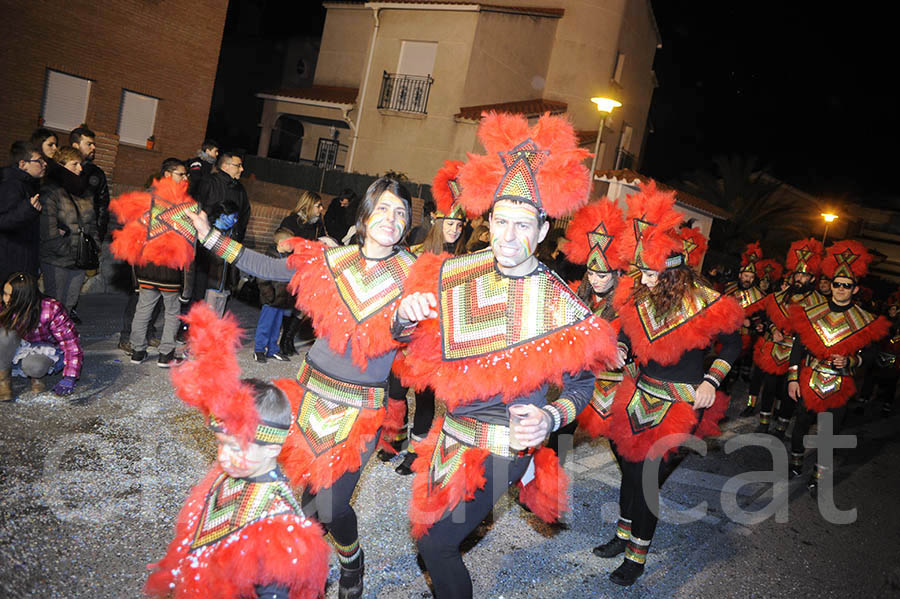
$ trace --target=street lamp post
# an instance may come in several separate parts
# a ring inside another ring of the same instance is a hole
[[[622,106],[621,102],[613,99],[601,97],[595,97],[590,100],[596,104],[598,111],[602,114],[595,145],[594,154],[592,161],[590,172],[590,183],[592,188],[593,184],[594,174],[597,163],[603,129],[605,125],[605,121],[614,109]]]
[[[838,218],[838,215],[831,213],[820,213],[825,222],[825,224],[822,241],[822,245],[824,246],[826,242],[828,229],[830,224]]]

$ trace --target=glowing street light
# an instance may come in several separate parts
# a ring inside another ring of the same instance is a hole
[[[822,245],[824,246],[826,242],[829,225],[833,222],[838,219],[838,215],[831,213],[821,213],[821,215],[825,221],[825,225],[823,234]]]
[[[590,100],[595,103],[599,112],[602,114],[600,125],[596,140],[593,158],[590,171],[590,177],[591,189],[593,185],[593,180],[598,158],[602,133],[605,123],[605,121],[614,109],[622,106],[622,103],[614,99],[602,97],[595,97]]]

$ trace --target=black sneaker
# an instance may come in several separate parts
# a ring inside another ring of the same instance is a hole
[[[617,569],[610,573],[609,577],[610,581],[621,586],[632,586],[643,573],[644,569],[644,565],[640,564],[626,558]]]
[[[187,342],[188,327],[186,324],[182,324],[176,334],[176,342],[183,344]]]
[[[418,457],[416,453],[412,451],[408,451],[405,456],[402,462],[395,468],[395,472],[401,475],[405,476],[413,474],[412,465],[416,458]]]
[[[168,368],[173,365],[176,365],[182,362],[182,359],[175,357],[175,351],[173,348],[169,353],[165,354],[159,354],[157,364],[161,368]]]
[[[276,352],[276,353],[270,356],[266,356],[267,358],[271,358],[277,361],[290,362],[290,358],[284,355],[280,352]]]
[[[261,363],[265,363],[267,362],[267,358],[264,352],[254,352],[253,357],[254,361],[257,362]]]
[[[609,541],[592,549],[592,553],[597,556],[604,558],[611,558],[619,555],[625,552],[627,544],[627,541],[616,535]]]
[[[136,350],[138,351],[133,351],[131,355],[130,362],[134,364],[140,364],[146,359],[147,355],[147,350]]]

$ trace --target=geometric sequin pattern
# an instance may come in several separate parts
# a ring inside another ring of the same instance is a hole
[[[162,198],[151,191],[151,204],[149,210],[142,215],[139,222],[147,227],[146,241],[150,241],[163,234],[172,231],[182,236],[188,243],[193,244],[196,236],[196,230],[186,214],[188,212],[198,213],[199,205],[194,201],[189,199],[179,204],[174,204]]]
[[[549,152],[539,150],[536,145],[531,139],[527,139],[508,152],[498,153],[506,171],[494,193],[495,200],[508,199],[526,201],[531,203],[540,209],[542,205],[538,187],[535,180],[535,175],[545,161],[549,156]]]
[[[415,258],[411,253],[402,250],[387,258],[375,261],[369,266],[359,246],[344,246],[325,250],[325,259],[333,277],[339,294],[358,324],[378,312],[401,295],[403,282],[408,275]]]
[[[360,408],[355,407],[329,400],[311,391],[306,390],[301,401],[301,408],[298,412],[297,425],[312,452],[317,456],[321,455],[347,438],[360,413]]]
[[[432,459],[429,468],[429,488],[439,487],[443,488],[451,479],[460,466],[465,452],[470,447],[461,443],[449,436],[442,430],[439,434],[436,447],[432,455]]]
[[[622,379],[622,373],[602,373],[605,375],[614,375],[618,374],[619,378],[611,380],[604,378],[596,377],[595,383],[592,397],[590,401],[589,406],[604,420],[611,416],[611,410],[616,390]]]
[[[694,293],[684,294],[680,305],[677,309],[670,311],[669,316],[659,319],[656,315],[654,306],[649,297],[637,304],[637,313],[648,340],[653,341],[673,331],[711,305],[720,299],[721,295],[712,289],[695,283]]]
[[[661,381],[642,375],[637,381],[635,390],[625,409],[634,435],[658,426],[664,419],[668,411],[674,403],[678,401],[693,404],[694,400],[694,387],[690,384]]]
[[[845,340],[862,329],[875,320],[874,316],[854,305],[844,312],[832,312],[827,301],[818,305],[806,308],[805,312],[813,329],[825,347],[833,346]]]
[[[517,278],[505,277],[497,271],[491,249],[447,259],[442,266],[440,275],[439,302],[443,358],[447,360],[466,359],[504,350],[546,335],[590,316],[590,312],[568,287],[553,274],[542,267],[532,275]]]
[[[233,478],[222,472],[211,487],[191,545],[191,551],[216,542],[250,524],[261,519],[287,513],[303,514],[287,485],[284,481],[256,482]]]
[[[844,376],[831,369],[823,370],[813,368],[811,374],[809,384],[810,389],[820,398],[825,401],[830,395],[841,391]]]

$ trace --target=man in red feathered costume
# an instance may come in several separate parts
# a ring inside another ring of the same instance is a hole
[[[592,313],[562,280],[534,257],[534,251],[549,229],[547,216],[560,217],[588,200],[589,180],[571,123],[545,114],[532,128],[524,117],[491,113],[483,116],[478,135],[488,154],[471,157],[460,170],[461,203],[470,215],[490,212],[491,249],[456,257],[423,254],[413,266],[395,320],[395,339],[410,339],[399,375],[418,390],[429,384],[447,407],[447,413],[418,448],[410,511],[413,536],[433,582],[437,599],[472,598],[472,582],[458,545],[482,521],[509,486],[523,483],[519,499],[544,520],[556,520],[565,507],[567,480],[554,453],[546,448],[534,452],[549,433],[571,422],[590,400],[594,370],[616,359],[615,337],[609,324]],[[562,387],[559,399],[548,404],[545,396],[550,383]]]
[[[792,400],[799,402],[791,441],[791,476],[801,475],[804,452],[803,438],[819,412],[827,411],[841,412],[835,415],[836,426],[840,424],[846,404],[855,391],[854,376],[857,370],[874,358],[876,350],[875,342],[886,336],[891,324],[884,316],[877,317],[854,304],[854,296],[858,291],[859,280],[866,274],[872,258],[863,245],[855,241],[840,241],[829,247],[822,265],[823,274],[831,280],[831,296],[818,303],[792,306],[791,313],[796,335],[790,357],[788,392]],[[818,463],[807,487],[815,495],[819,479],[825,474],[825,468]]]
[[[219,320],[207,304],[199,302],[188,315],[190,361],[175,367],[171,376],[179,398],[203,411],[217,437],[218,453],[217,464],[191,492],[177,519],[175,537],[163,559],[153,565],[144,592],[153,597],[232,599],[255,597],[262,599],[315,599],[323,595],[328,572],[329,547],[318,524],[305,517],[276,461],[290,428],[292,417],[290,402],[280,387],[292,381],[269,384],[256,379],[241,379],[236,356],[241,334],[232,315]]]
[[[641,576],[656,525],[659,487],[680,461],[675,451],[692,435],[701,438],[719,432],[717,424],[727,409],[728,397],[716,392],[742,350],[738,331],[744,313],[735,299],[719,294],[690,267],[699,263],[698,242],[678,229],[683,216],[674,210],[674,193],[660,192],[652,182],[627,199],[628,243],[622,245],[626,257],[641,273],[633,288],[621,288],[614,299],[621,326],[619,341],[628,347],[640,371],[635,379],[627,378],[619,385],[612,407],[612,424],[609,431],[610,445],[621,468],[620,515],[614,536],[594,553],[609,558],[625,553],[623,563],[610,574],[610,581],[623,586],[631,585]],[[722,346],[719,355],[707,370],[703,367],[707,349],[718,342]],[[651,468],[658,485],[645,486],[644,468]]]
[[[787,374],[793,339],[793,326],[790,310],[793,305],[819,305],[827,299],[814,289],[813,283],[820,270],[823,252],[822,244],[817,240],[810,238],[794,242],[789,248],[785,263],[786,277],[790,279],[790,287],[766,296],[764,300],[766,315],[770,322],[754,350],[754,364],[765,373],[760,388],[751,384],[751,390],[761,394],[759,422],[755,432],[768,433],[776,398],[779,403],[777,421],[773,432],[776,437],[783,438],[794,409],[794,404],[787,396]]]
[[[755,326],[759,321],[758,314],[764,310],[763,300],[765,295],[756,284],[761,278],[758,268],[762,260],[762,252],[759,242],[748,244],[742,256],[741,266],[737,280],[730,283],[725,287],[723,293],[733,297],[739,302],[744,310],[744,320],[741,327],[742,353],[726,384],[726,389],[730,386],[729,383],[735,374],[739,373],[748,380],[752,356],[751,350],[757,335]],[[748,403],[741,416],[752,415],[756,405],[756,396],[748,397]]]

